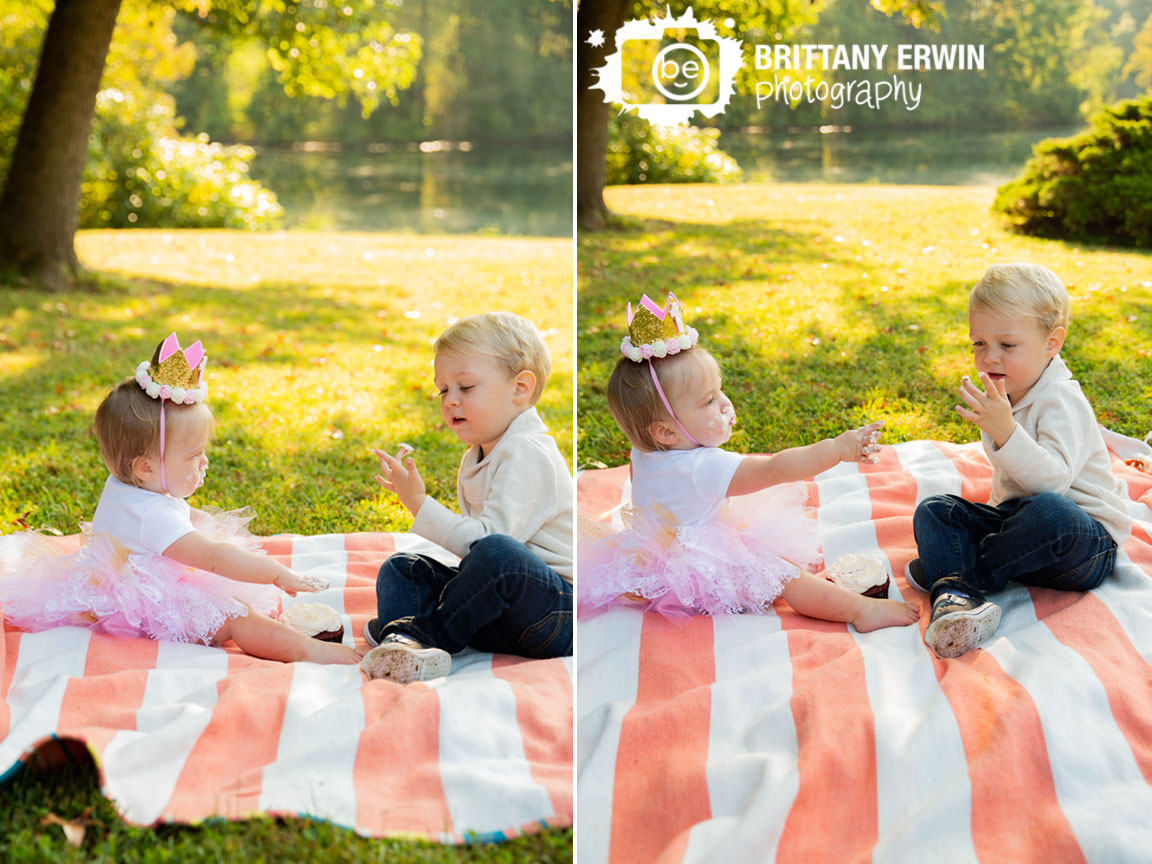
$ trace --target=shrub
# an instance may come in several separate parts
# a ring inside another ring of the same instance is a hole
[[[1036,146],[1022,176],[999,189],[992,209],[1003,212],[1018,230],[1034,235],[1148,247],[1152,242],[1152,93],[1139,99],[1125,101],[1106,108],[1093,118],[1090,129],[1071,138],[1046,140]]]
[[[177,228],[258,228],[273,224],[282,211],[274,193],[248,177],[248,163],[256,153],[251,147],[211,144],[205,134],[194,138],[177,137],[173,99],[162,94],[141,106],[131,93],[108,88],[99,93],[80,205],[80,228],[170,227]]]
[[[688,126],[656,127],[633,114],[615,114],[610,116],[606,179],[607,184],[684,183],[707,182],[718,183],[737,182],[742,175],[736,160],[716,147],[721,130]]]

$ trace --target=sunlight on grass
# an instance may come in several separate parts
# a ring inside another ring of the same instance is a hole
[[[739,419],[732,449],[771,451],[804,444],[873,418],[887,420],[886,441],[930,438],[953,441],[976,440],[976,430],[953,412],[959,376],[972,370],[966,318],[967,292],[989,264],[1005,261],[1033,261],[1053,269],[1070,287],[1073,321],[1064,355],[1103,422],[1121,432],[1142,437],[1152,426],[1152,385],[1147,376],[1148,348],[1152,338],[1152,255],[1085,247],[1011,234],[990,211],[993,188],[963,188],[749,184],[620,187],[606,189],[606,202],[619,219],[619,229],[580,237],[578,256],[578,394],[580,464],[620,464],[627,460],[627,445],[607,412],[603,393],[624,328],[624,306],[645,292],[660,297],[670,289],[683,301],[703,340],[720,358]]]
[[[571,243],[561,240],[337,234],[141,230],[80,232],[76,245],[85,266],[111,275],[93,287],[55,296],[15,286],[0,293],[0,400],[5,406],[0,433],[0,532],[19,528],[11,520],[28,512],[27,522],[71,533],[93,512],[106,473],[90,428],[97,403],[174,329],[184,345],[201,338],[208,353],[209,403],[218,419],[207,483],[190,503],[226,507],[252,505],[258,514],[253,528],[258,534],[406,530],[411,519],[394,496],[378,490],[371,447],[410,442],[431,495],[455,507],[455,474],[464,446],[443,424],[432,384],[432,341],[453,319],[503,308],[531,319],[543,333],[554,365],[539,411],[571,464],[572,430]]]

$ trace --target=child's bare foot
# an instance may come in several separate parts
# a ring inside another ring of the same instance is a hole
[[[878,629],[897,626],[908,626],[919,621],[919,606],[915,603],[889,599],[862,598],[867,600],[860,612],[851,622],[858,632],[867,632]]]
[[[323,664],[342,664],[346,665],[359,664],[362,658],[363,651],[337,643],[328,642],[312,639],[307,654],[303,659],[307,662],[313,662]]]

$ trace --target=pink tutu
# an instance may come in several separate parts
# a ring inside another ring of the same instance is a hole
[[[799,483],[776,486],[751,495],[728,499],[716,516],[701,525],[676,526],[668,511],[626,510],[626,530],[580,544],[577,595],[581,612],[591,612],[619,603],[660,612],[670,618],[696,612],[707,614],[766,611],[788,583],[803,569],[810,570],[821,561],[819,532],[815,520],[806,516],[806,488]]]
[[[86,524],[80,550],[66,555],[40,534],[26,532],[0,537],[0,601],[4,617],[11,625],[33,632],[61,626],[83,626],[102,633],[127,637],[146,636],[156,640],[207,644],[228,619],[246,615],[249,607],[266,615],[276,612],[282,594],[277,586],[239,582],[202,570],[186,567],[160,555],[130,553],[112,535],[91,533]],[[193,518],[197,528],[214,540],[224,540],[261,554],[257,541],[244,527],[252,516],[243,510],[210,514],[208,519]]]

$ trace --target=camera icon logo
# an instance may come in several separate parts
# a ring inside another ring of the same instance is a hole
[[[605,101],[615,102],[657,125],[671,125],[688,122],[697,111],[708,118],[724,111],[734,90],[734,78],[742,64],[741,41],[720,37],[713,22],[696,20],[691,7],[682,16],[661,19],[629,21],[617,31],[615,38],[617,52],[608,56],[606,65],[598,69],[599,81],[592,87],[605,91]],[[729,18],[724,25],[733,26]]]
[[[699,99],[710,81],[714,80],[713,66],[705,52],[692,41],[675,41],[662,47],[651,64],[651,81],[660,95],[673,102],[712,101]],[[705,48],[716,45],[715,40],[708,40],[712,45]],[[629,42],[639,42],[643,40],[629,40]],[[631,46],[626,41],[625,49]],[[719,54],[717,50],[712,61]]]

